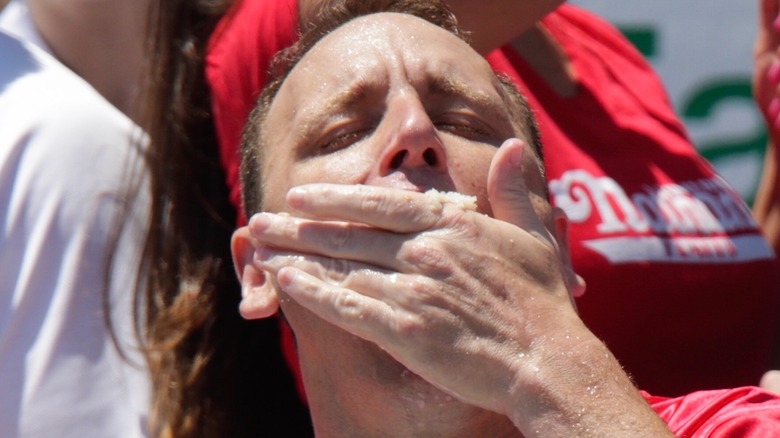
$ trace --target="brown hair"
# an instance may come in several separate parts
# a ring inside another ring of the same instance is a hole
[[[262,162],[262,155],[264,140],[263,133],[264,125],[269,109],[281,86],[293,68],[316,43],[340,26],[355,18],[379,12],[396,12],[412,15],[423,19],[448,31],[468,43],[468,34],[459,27],[455,16],[443,2],[438,0],[374,0],[370,1],[352,0],[330,0],[323,6],[310,22],[303,24],[303,32],[299,40],[289,48],[280,52],[275,58],[270,70],[270,81],[261,94],[257,105],[250,115],[244,131],[241,147],[241,174],[243,207],[248,217],[262,208],[262,176],[258,164]],[[543,175],[542,154],[542,147],[536,122],[525,98],[518,91],[512,81],[502,75],[497,75],[502,86],[504,101],[521,131],[532,144]]]
[[[224,172],[220,164],[204,67],[204,59],[209,36],[231,5],[231,0],[159,0],[153,9],[150,21],[149,60],[143,124],[149,135],[150,145],[146,158],[150,174],[151,194],[150,227],[145,245],[136,299],[144,313],[136,317],[153,383],[152,408],[150,427],[155,436],[254,436],[258,434],[304,436],[311,431],[308,415],[297,398],[292,377],[279,352],[279,332],[276,320],[246,321],[239,316],[240,288],[233,271],[229,244],[236,222],[236,212],[229,202]]]

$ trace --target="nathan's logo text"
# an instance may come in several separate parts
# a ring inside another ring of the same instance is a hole
[[[650,187],[629,195],[611,178],[594,176],[583,170],[573,170],[563,174],[561,178],[550,181],[550,190],[555,204],[565,210],[573,224],[595,220],[598,238],[583,243],[616,263],[646,260],[689,263],[699,261],[703,263],[724,262],[770,258],[774,254],[758,231],[757,225],[743,201],[718,177],[682,183]]]

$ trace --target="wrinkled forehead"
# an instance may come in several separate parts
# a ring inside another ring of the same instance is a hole
[[[343,84],[351,81],[360,82],[377,79],[374,75],[388,75],[392,72],[404,71],[407,80],[420,79],[422,75],[435,76],[460,75],[472,82],[497,86],[492,70],[485,60],[464,41],[448,31],[425,20],[408,14],[396,13],[377,13],[356,18],[339,27],[324,37],[309,50],[291,72],[286,82],[320,80],[324,86],[326,78],[332,83]]]
[[[376,13],[351,20],[325,36],[308,51],[290,72],[271,106],[271,112],[283,120],[290,120],[290,116],[307,112],[309,108],[316,108],[322,103],[317,98],[329,98],[351,87],[358,89],[384,84],[388,87],[393,80],[409,81],[419,85],[433,82],[454,81],[462,83],[482,95],[497,95],[500,84],[488,63],[463,40],[442,28],[415,16],[399,13]]]
[[[425,20],[408,14],[386,12],[358,17],[339,27],[324,37],[304,56],[299,65],[305,65],[306,61],[326,56],[332,61],[340,61],[333,67],[346,65],[357,56],[369,52],[378,50],[388,55],[407,55],[412,60],[424,54],[430,56],[437,53],[443,55],[454,52],[467,56],[472,55],[481,58],[468,44],[448,31]],[[446,47],[445,53],[440,51]]]

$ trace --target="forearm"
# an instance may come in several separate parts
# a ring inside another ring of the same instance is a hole
[[[510,417],[526,436],[628,437],[652,437],[673,436],[665,424],[649,406],[605,345],[573,317],[570,330],[545,337],[535,349],[541,360],[522,372],[524,378],[514,387],[517,395],[516,410]]]
[[[767,149],[762,176],[753,206],[753,212],[764,232],[766,237],[774,249],[776,253],[780,254],[780,180],[778,180],[777,161],[776,153],[771,143]]]
[[[539,20],[559,6],[565,0],[493,0],[489,1],[463,0],[446,0],[448,4],[456,15],[461,26],[471,33],[473,47],[481,54],[486,54],[492,50],[510,41],[529,29]]]
[[[510,41],[532,27],[539,20],[566,0],[445,0],[448,5],[456,15],[460,26],[471,33],[471,42],[476,51],[484,55],[496,48]],[[300,18],[304,23],[313,15],[322,0],[299,0],[299,10]]]

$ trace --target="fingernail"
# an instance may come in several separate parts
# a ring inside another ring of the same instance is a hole
[[[519,140],[516,140],[521,144],[512,150],[510,154],[510,162],[516,167],[520,167],[522,163],[524,152],[525,146],[523,142]]]
[[[774,97],[770,102],[768,106],[767,111],[768,118],[775,121],[780,113],[780,98]]]
[[[770,66],[767,72],[767,77],[773,84],[777,84],[780,80],[780,60],[774,60]]]
[[[269,260],[273,255],[273,251],[266,246],[262,246],[256,249],[254,256],[254,260],[258,262],[264,262]]]
[[[288,191],[286,200],[287,200],[288,205],[296,209],[302,209],[305,204],[307,194],[306,190],[300,187],[295,187]]]
[[[272,219],[271,214],[267,213],[258,213],[253,215],[248,224],[250,229],[250,233],[259,233],[264,231],[268,229],[272,223]]]

